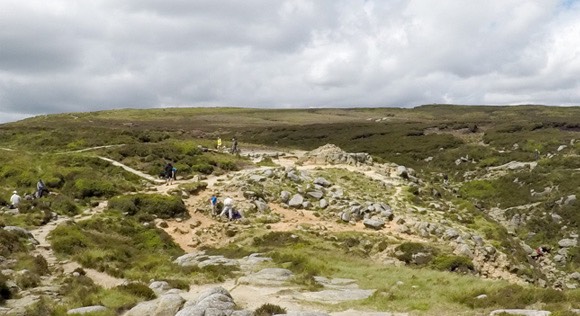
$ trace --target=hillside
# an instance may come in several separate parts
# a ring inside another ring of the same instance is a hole
[[[121,110],[41,116],[0,126],[0,240],[0,315],[63,315],[75,308],[94,306],[93,315],[250,315],[259,309],[265,302],[285,308],[289,314],[346,315],[389,315],[396,313],[411,315],[485,315],[501,309],[551,310],[554,315],[569,315],[580,309],[580,250],[578,243],[580,204],[575,200],[580,192],[580,109],[533,106],[506,107],[430,105],[411,109],[310,109],[306,110],[192,109]],[[231,222],[211,214],[209,198],[216,193],[220,202],[230,196],[245,218]],[[38,179],[43,179],[51,193],[47,197],[22,201],[17,210],[7,208],[13,190],[23,195],[34,192]],[[177,168],[178,179],[171,185],[157,178],[167,161]],[[241,155],[231,155],[226,148],[214,150],[218,135],[228,147],[232,136],[240,141]],[[541,245],[550,251],[538,258],[531,257]]]

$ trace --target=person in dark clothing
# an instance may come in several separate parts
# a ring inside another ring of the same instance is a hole
[[[44,183],[40,178],[37,184],[37,190],[35,194],[36,199],[37,198],[40,198],[46,195],[48,195],[49,192]]]
[[[173,166],[171,163],[167,163],[167,164],[164,169],[164,173],[166,181],[166,184],[169,184],[170,179],[172,179],[173,175]]]

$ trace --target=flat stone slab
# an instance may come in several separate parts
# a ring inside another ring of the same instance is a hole
[[[316,282],[317,282],[322,285],[326,288],[333,289],[358,289],[358,285],[356,284],[356,280],[352,279],[339,278],[329,279],[325,277],[317,276],[314,277],[314,278]]]
[[[402,313],[380,312],[367,312],[350,309],[345,311],[339,312],[330,313],[330,316],[408,316],[408,313]]]
[[[366,299],[367,298],[374,294],[376,290],[372,289],[368,290],[360,289],[344,289],[340,290],[325,290],[317,292],[307,292],[301,293],[294,295],[295,299],[313,302],[336,304],[338,303],[350,301]]]
[[[548,316],[552,313],[548,311],[539,310],[535,310],[515,309],[503,309],[499,310],[495,310],[490,313],[490,316],[498,315],[504,313],[511,315],[535,316]]]
[[[95,306],[89,306],[72,309],[68,311],[67,310],[67,315],[81,315],[91,313],[101,312],[105,312],[109,310],[105,306],[97,305]]]
[[[273,286],[273,287],[285,285],[294,275],[290,270],[279,268],[266,268],[268,269],[263,269],[258,272],[239,278],[237,282],[239,284],[245,284],[257,286]]]
[[[207,266],[216,266],[220,265],[225,266],[239,266],[238,260],[226,258],[222,256],[211,256],[207,255],[203,252],[194,252],[188,254],[182,255],[173,261],[180,266],[196,266],[200,268],[203,268]]]

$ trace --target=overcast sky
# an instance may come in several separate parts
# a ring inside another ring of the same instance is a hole
[[[580,105],[580,2],[568,0],[383,0],[379,1],[337,0],[230,0],[0,0],[0,123],[38,114],[122,108],[140,108],[182,106],[304,107],[367,107],[384,106],[409,107],[431,103],[480,104],[517,104]]]

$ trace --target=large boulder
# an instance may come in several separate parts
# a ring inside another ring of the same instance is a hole
[[[332,185],[329,181],[322,177],[317,177],[319,178],[314,179],[313,183],[319,185],[323,187],[330,187]]]
[[[107,312],[108,308],[104,306],[98,305],[94,306],[89,306],[72,309],[67,311],[67,315],[81,315],[93,313],[103,312]]]
[[[501,315],[506,315],[504,314],[511,315],[534,316],[548,316],[552,313],[548,311],[536,310],[514,309],[503,309],[499,310],[495,310],[490,313],[490,316]]]
[[[154,300],[143,302],[138,304],[126,313],[125,316],[141,316],[145,315],[152,316],[169,316],[176,315],[179,310],[183,305],[185,301],[179,294],[165,294]]]
[[[295,194],[288,202],[288,205],[291,207],[296,208],[300,208],[302,207],[304,202],[304,198],[303,196],[299,194]]]
[[[377,230],[379,230],[385,227],[385,223],[383,220],[377,219],[365,219],[363,222],[363,223],[365,227]]]
[[[281,202],[286,203],[290,200],[291,196],[291,193],[287,191],[281,191],[280,196],[280,198]]]
[[[187,254],[181,256],[173,261],[180,266],[196,266],[202,268],[208,266],[239,266],[238,260],[226,258],[223,256],[211,256],[207,255],[203,252],[194,252]]]
[[[195,301],[188,301],[184,306],[175,316],[189,316],[222,315],[231,315],[233,312],[236,306],[229,292],[222,287],[215,287],[202,292]]]
[[[559,241],[558,244],[560,247],[565,248],[575,247],[577,244],[578,243],[576,239],[563,239]]]

